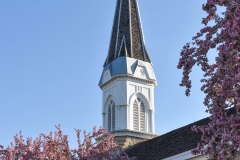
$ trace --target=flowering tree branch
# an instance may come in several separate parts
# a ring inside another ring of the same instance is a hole
[[[187,43],[183,48],[181,52],[181,57],[179,61],[178,68],[183,70],[183,77],[180,86],[186,86],[186,95],[190,96],[191,82],[189,75],[194,65],[202,66],[200,67],[204,73],[204,77],[200,81],[204,83],[201,89],[206,95],[204,100],[204,104],[207,108],[207,112],[211,113],[211,121],[208,125],[199,127],[193,127],[192,129],[198,132],[202,132],[202,142],[191,152],[194,154],[208,154],[210,159],[232,159],[239,154],[240,144],[240,74],[240,0],[207,0],[207,3],[201,7],[207,13],[207,17],[203,19],[202,23],[206,25],[193,38],[193,43]],[[211,48],[217,48],[218,55],[214,64],[210,64],[207,56]],[[220,17],[216,12],[219,6],[225,7],[226,11]],[[237,112],[238,113],[229,115],[226,109],[234,106]],[[209,21],[213,21],[215,22],[213,26],[208,25]]]
[[[81,137],[81,130],[76,130],[77,135],[78,149],[70,149],[68,143],[68,139],[67,135],[64,135],[61,129],[59,124],[59,126],[56,126],[57,130],[54,134],[50,133],[49,135],[41,134],[34,141],[32,138],[28,138],[25,143],[21,131],[19,135],[14,136],[14,143],[12,143],[5,149],[0,145],[0,160],[26,160],[24,159],[32,160],[47,160],[45,159],[52,160],[130,160],[135,158],[128,158],[127,154],[119,147],[115,144],[114,137],[109,133],[107,133],[105,129],[101,128],[98,130],[94,126],[93,132],[88,134],[84,133],[84,140],[81,144],[80,135]],[[100,141],[93,142],[96,138],[102,137],[98,140]]]

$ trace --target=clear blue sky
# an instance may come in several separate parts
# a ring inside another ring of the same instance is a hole
[[[116,0],[34,0],[0,0],[0,144],[6,146],[13,140],[13,136],[21,130],[25,138],[31,136],[35,138],[40,132],[47,133],[55,130],[54,125],[61,124],[65,134],[69,134],[69,140],[72,147],[76,147],[76,138],[74,128],[91,131],[94,126],[101,126],[102,120],[101,107],[102,93],[98,85],[104,61],[107,55]],[[193,86],[190,98],[185,96],[185,89],[179,86],[182,72],[176,68],[180,55],[180,51],[185,43],[191,41],[192,36],[203,27],[201,20],[206,14],[202,11],[201,6],[207,0],[176,0],[172,1],[160,0],[139,0],[139,4],[147,48],[154,65],[154,70],[158,81],[158,85],[155,90],[155,121],[156,133],[163,134],[208,116],[205,112],[206,109],[203,104],[204,95],[200,90],[201,83],[199,81],[203,74],[199,68],[195,68],[192,74]],[[214,60],[214,54],[210,59]]]

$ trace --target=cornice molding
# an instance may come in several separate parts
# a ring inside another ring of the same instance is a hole
[[[122,74],[124,75],[117,75],[113,76],[110,80],[104,83],[99,85],[100,88],[103,89],[114,83],[118,80],[120,79],[121,80],[130,80],[134,81],[138,83],[145,83],[145,84],[157,86],[157,82],[154,80],[140,79],[142,78],[135,77],[132,75],[126,74]]]
[[[144,132],[137,131],[126,129],[124,130],[117,130],[110,133],[112,133],[114,137],[122,137],[124,136],[135,137],[147,139],[150,139],[160,136],[160,135],[152,133]]]

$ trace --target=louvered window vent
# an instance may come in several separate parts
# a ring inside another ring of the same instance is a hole
[[[108,131],[110,132],[115,130],[115,124],[116,126],[115,119],[116,119],[115,116],[116,118],[115,113],[116,115],[115,108],[115,104],[113,100],[111,100],[108,106]]]
[[[145,124],[146,120],[145,111],[145,106],[143,102],[140,98],[136,98],[138,99],[134,101],[133,106],[133,129],[137,131],[140,131],[145,132],[146,130],[146,122]]]

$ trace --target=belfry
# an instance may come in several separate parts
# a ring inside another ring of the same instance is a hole
[[[103,127],[113,134],[117,143],[122,147],[125,148],[136,143],[159,136],[160,135],[155,134],[154,115],[154,89],[157,84],[157,81],[152,67],[152,63],[146,48],[137,0],[117,0],[115,13],[109,47],[108,54],[103,66],[104,68],[100,79],[99,86],[102,91],[102,105]]]

